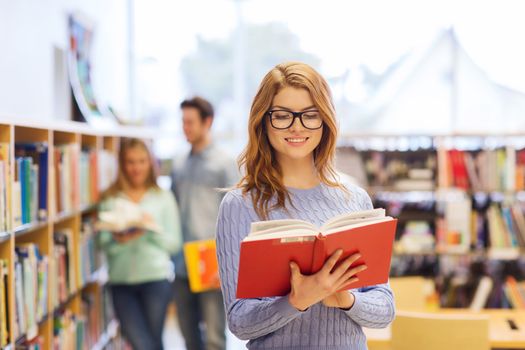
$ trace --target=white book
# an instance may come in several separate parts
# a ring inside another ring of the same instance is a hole
[[[13,223],[15,228],[21,226],[22,224],[22,220],[21,197],[21,183],[18,181],[14,181],[12,187],[12,197],[13,195],[12,202],[13,203],[12,207]]]
[[[505,173],[504,171],[505,177],[505,191],[514,191],[516,187],[516,149],[511,146],[506,146],[506,159]]]
[[[138,204],[123,198],[116,198],[113,203],[113,207],[111,210],[99,212],[99,219],[95,226],[98,231],[102,231],[102,230],[114,232],[125,233],[130,230],[135,229],[142,229],[160,233],[162,231],[158,224],[151,220],[149,217]]]
[[[470,309],[474,311],[479,311],[483,309],[486,304],[493,287],[493,282],[491,278],[487,276],[483,276],[480,280],[478,285],[473,299],[470,305]]]

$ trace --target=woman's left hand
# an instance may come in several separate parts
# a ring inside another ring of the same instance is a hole
[[[350,292],[346,290],[334,293],[322,300],[323,304],[328,307],[335,307],[343,309],[350,309],[353,305],[355,301],[355,296]]]

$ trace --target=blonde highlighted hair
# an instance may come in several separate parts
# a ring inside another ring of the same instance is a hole
[[[116,180],[102,195],[103,200],[105,198],[114,196],[121,192],[128,190],[130,188],[130,184],[124,169],[125,169],[126,154],[129,150],[138,148],[146,152],[148,156],[150,165],[148,174],[145,185],[148,189],[152,188],[157,190],[161,190],[156,181],[157,175],[157,171],[153,156],[147,144],[143,140],[136,138],[124,138],[121,139],[118,157],[118,171]]]
[[[247,145],[239,158],[239,166],[243,168],[245,174],[237,186],[243,189],[243,194],[251,193],[253,206],[257,214],[264,220],[268,219],[268,213],[270,209],[285,208],[285,201],[290,199],[289,193],[282,181],[282,170],[277,160],[275,152],[270,144],[266,131],[266,118],[276,94],[286,87],[300,88],[308,91],[323,120],[322,136],[319,145],[313,150],[314,163],[321,182],[333,187],[342,187],[338,181],[338,177],[334,168],[334,162],[337,134],[337,127],[335,111],[329,86],[323,77],[309,65],[297,62],[288,62],[277,65],[266,74],[259,87],[251,107],[248,125],[249,136]],[[277,202],[270,208],[269,202],[276,195]]]

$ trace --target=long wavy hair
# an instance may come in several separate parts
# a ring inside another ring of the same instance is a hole
[[[116,180],[102,195],[103,199],[117,195],[118,193],[123,192],[130,188],[130,183],[126,173],[125,172],[125,164],[127,152],[132,149],[136,148],[141,149],[147,153],[149,160],[149,171],[146,180],[145,186],[149,189],[154,188],[152,189],[161,190],[156,181],[157,175],[157,171],[153,156],[147,144],[143,140],[136,138],[124,138],[121,139],[118,157],[118,171]]]
[[[313,152],[314,163],[321,181],[329,186],[345,188],[338,182],[338,177],[334,167],[334,163],[337,134],[337,125],[334,105],[329,87],[324,78],[309,65],[298,62],[286,62],[276,66],[267,73],[263,79],[253,100],[250,112],[248,126],[249,136],[247,145],[239,157],[239,167],[243,169],[244,174],[237,186],[242,188],[243,194],[251,193],[253,207],[261,219],[266,220],[270,209],[284,208],[287,198],[291,204],[290,195],[283,183],[282,176],[282,170],[277,160],[275,152],[269,141],[266,130],[266,117],[276,94],[286,87],[305,89],[309,92],[312,99],[323,119],[323,128],[320,142]],[[270,200],[276,195],[276,202],[270,207]]]

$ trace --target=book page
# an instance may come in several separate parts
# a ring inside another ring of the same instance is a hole
[[[352,223],[346,225],[342,225],[338,227],[332,228],[326,231],[322,231],[322,234],[327,235],[335,233],[337,233],[350,229],[354,228],[361,227],[377,223],[389,221],[393,220],[393,218],[388,216],[386,217],[372,218],[362,219],[358,219],[356,220]]]
[[[308,225],[303,223],[299,223],[295,224],[283,226],[276,226],[260,231],[250,232],[249,236],[258,236],[258,237],[271,234],[278,233],[285,233],[289,231],[302,230],[310,235],[311,234],[316,234],[320,231],[311,225]]]
[[[143,229],[155,232],[161,232],[161,229],[154,221],[146,219],[144,210],[137,204],[125,199],[119,197],[115,199],[112,210],[99,212],[99,220],[96,225],[98,230],[107,230],[115,232],[124,231],[132,228]]]
[[[321,231],[325,231],[330,230],[334,228],[348,225],[370,219],[385,217],[385,209],[381,208],[366,210],[342,214],[334,217],[325,222],[321,228]]]
[[[265,231],[269,229],[275,228],[277,227],[282,228],[293,225],[303,225],[312,229],[317,229],[314,225],[303,220],[295,219],[282,219],[278,220],[274,220],[260,221],[251,223],[251,227],[250,234],[254,233],[261,231]]]
[[[313,240],[318,233],[318,231],[302,226],[299,225],[295,226],[286,227],[283,231],[283,228],[274,228],[267,230],[263,232],[259,232],[253,235],[249,235],[243,239],[243,242],[263,240],[276,239],[288,239],[293,237],[298,238],[297,241],[301,240]]]

